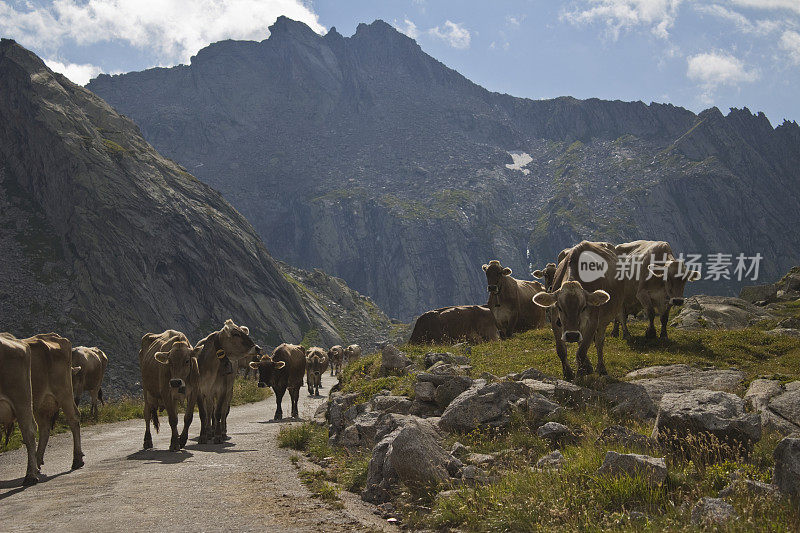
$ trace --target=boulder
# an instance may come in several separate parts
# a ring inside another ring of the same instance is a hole
[[[423,418],[437,417],[442,415],[442,409],[434,402],[423,401],[418,398],[416,398],[412,401],[409,413],[412,415]]]
[[[658,458],[645,455],[633,454],[622,454],[612,451],[607,451],[602,464],[598,471],[599,475],[615,476],[626,475],[633,477],[640,475],[647,479],[650,484],[659,485],[667,478],[667,470],[664,458]]]
[[[326,426],[328,424],[327,419],[327,413],[328,405],[325,403],[321,403],[315,411],[311,421],[316,425],[322,426]]]
[[[382,351],[381,369],[380,371],[383,376],[403,374],[408,370],[405,369],[414,363],[409,358],[392,344],[387,344]]]
[[[393,413],[407,415],[409,413],[412,403],[409,399],[403,396],[391,395],[375,395],[370,401],[371,409],[384,414]]]
[[[430,352],[426,354],[424,360],[426,369],[439,362],[447,363],[453,365],[469,365],[470,361],[465,355],[455,355],[449,352],[441,353]]]
[[[418,374],[417,379],[421,382],[430,382],[436,386],[440,386],[455,377],[464,376],[469,373],[471,367],[467,365],[457,365],[441,362],[437,362],[426,371]]]
[[[800,496],[800,436],[793,436],[782,439],[776,447],[773,454],[775,466],[774,467],[773,482],[779,489],[783,493],[795,497]]]
[[[771,302],[776,300],[777,296],[777,287],[775,283],[769,284],[742,287],[740,291],[739,298],[753,304]]]
[[[613,383],[607,386],[603,391],[603,396],[614,406],[612,410],[615,414],[633,416],[638,419],[649,419],[656,416],[659,404],[664,394],[685,392],[697,389],[719,390],[729,392],[739,391],[745,374],[739,370],[710,368],[706,369],[695,368],[685,364],[675,364],[648,367],[632,371],[625,376],[626,381]]]
[[[476,453],[469,453],[465,459],[466,463],[480,466],[485,465],[492,465],[495,461],[495,456],[490,454]]]
[[[745,401],[747,405],[756,411],[760,411],[764,409],[769,405],[769,401],[775,396],[781,394],[784,390],[781,382],[777,380],[765,379],[756,379],[751,382],[744,396]]]
[[[461,477],[463,483],[469,486],[475,486],[485,484],[488,482],[488,475],[481,469],[474,465],[468,465],[463,467]]]
[[[731,447],[735,450],[741,446],[748,449],[761,438],[761,417],[755,413],[745,413],[744,400],[730,393],[700,389],[683,393],[674,393],[666,394],[662,397],[652,436],[656,440],[668,442],[674,445],[681,445],[687,435],[713,435],[720,443]]]
[[[746,404],[753,410],[760,414],[763,426],[768,426],[785,434],[789,434],[800,431],[800,382],[791,382],[784,385],[779,380],[757,379],[752,382],[745,395]]]
[[[443,409],[447,407],[452,401],[462,393],[467,390],[473,385],[473,381],[471,378],[464,376],[453,376],[452,378],[436,387],[434,399],[437,405]]]
[[[415,399],[424,402],[433,402],[435,399],[436,385],[430,382],[424,381],[418,381],[414,387],[414,393]]]
[[[350,418],[348,411],[355,405],[359,398],[359,393],[353,393],[345,394],[339,392],[330,394],[328,405],[328,414],[329,432],[331,436],[331,440],[335,442],[336,435],[345,429],[352,422],[355,417]]]
[[[625,446],[631,447],[648,448],[653,446],[654,442],[650,437],[643,435],[623,426],[617,425],[613,425],[604,429],[598,438],[598,442],[609,444],[619,444]]]
[[[508,425],[511,413],[514,408],[524,404],[533,393],[527,386],[519,382],[497,382],[486,384],[480,381],[454,399],[443,412],[439,425],[442,429],[452,432],[468,432],[481,427],[496,427]],[[543,396],[542,400],[547,401]]]
[[[577,442],[578,438],[566,425],[551,421],[544,424],[537,429],[537,436],[549,442],[552,447],[559,447]]]
[[[779,327],[764,332],[768,335],[773,336],[786,336],[796,338],[800,338],[800,329],[792,328],[783,328]]]
[[[558,470],[563,466],[564,458],[563,454],[558,450],[552,452],[543,456],[537,461],[536,466],[537,469],[546,470]]]
[[[462,460],[466,458],[470,453],[467,447],[463,445],[463,444],[459,442],[455,442],[451,448],[450,452],[452,456]]]
[[[739,329],[754,325],[758,322],[770,318],[774,318],[773,314],[761,307],[739,298],[716,296],[699,295],[689,297],[685,302],[683,308],[670,325],[678,329]]]
[[[751,496],[766,497],[776,496],[779,488],[775,485],[740,477],[734,480],[728,485],[720,491],[718,496],[721,498],[734,496],[737,494],[746,494]]]
[[[721,526],[727,523],[737,516],[732,505],[719,498],[703,497],[693,507],[691,513],[691,520],[693,524],[704,526]]]

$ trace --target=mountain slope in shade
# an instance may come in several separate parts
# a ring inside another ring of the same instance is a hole
[[[253,337],[263,344],[276,344],[284,340],[298,341],[312,329],[326,344],[340,341],[330,318],[309,310],[292,285],[286,280],[249,223],[216,192],[171,161],[161,156],[143,139],[136,125],[89,91],[50,71],[37,56],[9,40],[0,41],[0,271],[0,330],[23,336],[52,329],[71,338],[75,344],[100,345],[110,357],[109,373],[112,389],[125,389],[138,379],[137,354],[142,333],[170,328],[182,330],[195,340],[220,327],[227,317],[250,327]]]
[[[262,42],[224,41],[205,47],[186,65],[96,78],[87,86],[138,123],[149,142],[219,190],[253,224],[277,258],[305,268],[318,267],[342,278],[392,315],[404,319],[441,305],[483,302],[486,298],[481,264],[496,257],[523,277],[531,264],[536,267],[554,259],[561,249],[585,238],[620,242],[641,238],[668,239],[677,253],[763,253],[763,275],[776,278],[798,260],[800,236],[794,229],[800,222],[800,128],[792,121],[773,128],[765,116],[743,109],[724,115],[715,108],[697,114],[671,105],[562,98],[536,101],[489,92],[424,53],[415,42],[381,21],[359,25],[353,37],[344,37],[333,29],[322,37],[303,24],[281,17],[270,29],[270,37]],[[692,289],[715,293],[735,291],[735,284],[695,284]]]

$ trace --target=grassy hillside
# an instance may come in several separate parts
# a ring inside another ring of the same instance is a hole
[[[561,448],[565,458],[561,471],[536,470],[537,460],[551,450],[522,415],[508,429],[479,431],[446,437],[445,448],[458,441],[477,453],[497,453],[495,464],[487,469],[491,482],[479,487],[438,487],[437,493],[402,492],[397,503],[398,515],[408,527],[446,531],[452,528],[468,531],[549,531],[572,530],[599,531],[694,531],[690,510],[699,497],[715,496],[730,482],[730,474],[740,471],[753,480],[771,481],[774,449],[782,436],[768,429],[749,455],[723,459],[713,444],[698,443],[680,455],[646,445],[622,445],[597,442],[604,428],[618,423],[646,436],[652,431],[652,424],[615,416],[607,405],[601,401],[565,411],[556,419],[583,436],[578,443]],[[775,326],[771,320],[747,329],[728,331],[670,331],[670,341],[644,340],[645,324],[631,323],[632,341],[607,338],[605,356],[611,379],[620,379],[630,370],[658,364],[685,363],[698,366],[735,367],[745,372],[747,382],[761,376],[789,381],[800,379],[800,342],[796,339],[766,335],[765,331]],[[524,333],[508,340],[481,344],[470,348],[474,378],[487,371],[499,376],[533,367],[558,377],[561,371],[550,328]],[[305,424],[284,430],[280,444],[300,450],[319,460],[328,457],[327,479],[357,492],[363,488],[369,454],[329,447],[325,428]],[[800,531],[800,511],[796,503],[766,496],[757,496],[740,491],[729,499],[739,516],[724,531]],[[661,487],[649,486],[643,478],[608,478],[596,474],[607,450],[665,457],[670,475]],[[412,396],[415,375],[379,377],[380,354],[371,354],[345,368],[342,391],[360,391],[364,400],[383,388]],[[429,351],[460,352],[461,346],[406,346],[400,348],[418,362]],[[605,382],[593,375],[583,385],[598,388]],[[790,303],[782,314],[798,316],[800,306]],[[589,360],[596,361],[593,348]]]

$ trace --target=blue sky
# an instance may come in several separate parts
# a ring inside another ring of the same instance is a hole
[[[13,38],[43,57],[53,69],[61,71],[80,84],[100,72],[114,73],[184,63],[204,45],[226,38],[261,40],[268,36],[267,28],[280,13],[305,22],[321,34],[334,26],[346,37],[353,33],[358,23],[381,18],[418,41],[423,50],[488,89],[531,98],[549,98],[564,95],[575,97],[668,102],[698,111],[716,104],[725,113],[729,107],[748,107],[753,111],[764,111],[775,126],[785,119],[800,120],[800,0],[543,0],[472,1],[398,0],[215,0],[71,0],[37,1],[0,0],[0,36]]]

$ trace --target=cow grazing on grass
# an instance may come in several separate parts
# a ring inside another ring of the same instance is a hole
[[[671,307],[683,305],[684,299],[683,293],[686,283],[700,278],[700,272],[687,270],[683,262],[675,259],[669,243],[662,241],[653,241],[639,240],[615,246],[619,261],[627,261],[639,267],[630,269],[629,275],[623,276],[623,303],[617,319],[622,326],[623,338],[631,338],[627,326],[627,315],[635,314],[644,309],[649,321],[649,326],[646,332],[646,338],[656,338],[656,331],[654,320],[656,315],[661,315],[661,338],[668,339],[667,326]],[[617,327],[616,321],[612,335],[616,337]]]
[[[516,333],[542,327],[545,320],[545,310],[533,303],[532,299],[537,294],[546,290],[541,283],[534,281],[517,280],[511,276],[512,272],[511,268],[503,267],[498,260],[493,260],[482,266],[487,278],[489,297],[487,305],[493,314],[501,336],[507,338]]]
[[[298,407],[299,391],[302,386],[306,368],[306,360],[305,351],[302,346],[283,343],[277,347],[271,355],[264,354],[258,362],[250,363],[251,367],[257,370],[259,374],[259,387],[271,387],[275,393],[277,406],[274,419],[282,420],[282,398],[288,388],[291,401],[291,416],[299,419],[299,411]]]
[[[83,392],[88,392],[91,399],[90,414],[96,417],[98,413],[98,403],[104,403],[101,385],[107,367],[108,361],[106,354],[97,347],[87,347],[79,346],[72,349],[72,366],[81,369],[72,376],[73,390],[76,405],[79,405]]]
[[[414,344],[443,343],[465,341],[473,344],[500,339],[494,316],[488,307],[472,305],[473,306],[454,306],[441,308],[423,313],[416,321],[409,343]]]
[[[321,385],[321,377],[328,366],[328,357],[326,352],[322,348],[316,347],[311,347],[306,352],[306,378],[309,396],[318,396]]]
[[[33,485],[39,481],[39,466],[36,453],[36,435],[37,427],[34,419],[32,403],[31,374],[31,351],[28,345],[9,334],[4,333],[0,335],[0,430],[4,430],[6,446],[16,421],[19,425],[22,439],[27,451],[27,467],[25,476],[23,480],[23,486]]]
[[[198,342],[195,346],[199,372],[198,391],[198,408],[201,424],[199,443],[204,444],[211,440],[216,444],[222,443],[227,437],[227,421],[236,373],[235,369],[240,358],[249,358],[259,353],[260,349],[249,336],[249,329],[244,326],[238,326],[229,318],[220,330],[212,333]]]
[[[170,451],[177,451],[184,447],[188,439],[188,431],[193,418],[194,409],[197,399],[199,372],[195,351],[184,334],[174,330],[167,330],[160,334],[150,333],[144,335],[141,342],[139,357],[141,371],[144,402],[144,416],[146,428],[144,439],[143,448],[148,449],[153,447],[150,425],[151,419],[157,432],[159,428],[158,410],[166,409],[171,430]],[[187,401],[182,434],[178,435],[177,427],[178,419],[178,402],[183,399]]]
[[[330,375],[332,376],[340,374],[343,366],[344,350],[341,345],[335,345],[329,349],[327,354],[330,366]]]
[[[606,326],[620,312],[622,291],[621,282],[616,279],[616,254],[604,243],[583,241],[565,254],[557,268],[551,292],[541,292],[532,299],[538,306],[555,308],[551,318],[551,326],[554,334],[557,354],[562,363],[563,374],[566,380],[572,380],[574,376],[567,358],[566,342],[579,343],[576,355],[578,377],[592,373],[592,366],[587,357],[588,348],[594,341],[597,351],[597,372],[602,375],[607,373],[603,359],[603,350]]]
[[[47,333],[21,340],[31,348],[31,384],[34,415],[39,432],[39,440],[37,450],[37,461],[40,468],[44,461],[44,455],[52,428],[55,423],[59,409],[63,411],[73,437],[73,456],[72,469],[81,468],[84,464],[80,433],[79,413],[74,400],[71,377],[81,369],[72,367],[72,345],[69,340],[54,333]]]

